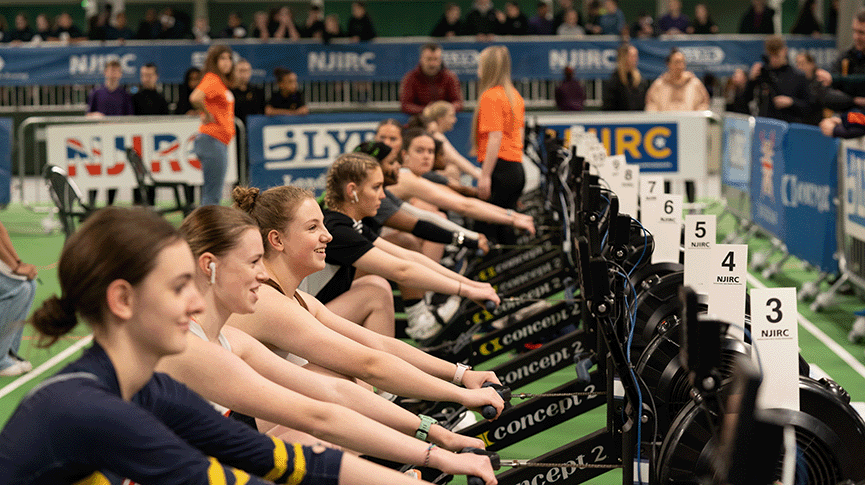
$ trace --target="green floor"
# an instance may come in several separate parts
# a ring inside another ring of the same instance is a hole
[[[0,212],[0,221],[8,228],[21,259],[40,267],[36,306],[49,295],[58,291],[56,264],[63,242],[62,233],[44,234],[41,223],[44,215],[18,205],[12,205]],[[0,377],[0,425],[4,424],[24,394],[43,379],[57,371],[62,362],[42,370],[39,366],[71,346],[79,345],[88,332],[82,324],[70,335],[48,349],[37,348],[32,328],[28,327],[21,354],[33,363],[35,371],[22,378]],[[526,459],[535,457],[598,429],[604,425],[604,412],[602,408],[554,428],[502,451],[501,456],[506,459]],[[865,401],[865,379],[840,356],[800,324],[800,351],[807,361],[818,366],[846,389],[854,401]],[[804,303],[799,305],[800,314],[852,356],[860,365],[863,361],[863,346],[848,344],[846,336],[854,320],[853,311],[865,307],[865,303],[855,296],[840,296],[834,305],[819,313],[812,313]],[[816,278],[816,274],[805,270],[800,262],[792,259],[785,264],[783,274],[772,281],[759,280],[768,286],[791,286],[800,287],[802,283]],[[574,378],[573,369],[568,369],[534,383],[521,392],[542,392],[558,386]],[[599,484],[621,483],[621,471],[612,471],[591,482]],[[733,227],[732,218],[726,217],[719,221],[719,238]],[[765,238],[749,241],[750,252],[761,250],[769,245]],[[78,356],[76,352],[63,361],[67,362]],[[179,216],[171,219],[179,223]]]

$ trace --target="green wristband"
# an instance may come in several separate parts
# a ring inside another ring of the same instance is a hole
[[[428,436],[431,425],[437,424],[437,420],[429,416],[425,415],[417,415],[421,420],[420,425],[415,434],[416,438],[422,441],[427,441]]]

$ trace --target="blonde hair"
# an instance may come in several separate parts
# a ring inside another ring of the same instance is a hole
[[[245,187],[237,186],[233,191],[232,195],[235,207],[248,214],[257,224],[261,234],[265,250],[265,254],[269,254],[273,250],[267,239],[267,235],[271,230],[284,231],[293,218],[297,209],[303,201],[314,198],[310,191],[292,186],[283,186],[273,187],[262,192],[257,187]]]
[[[438,119],[446,115],[451,111],[456,112],[453,104],[445,100],[439,100],[431,103],[424,108],[422,112],[422,117],[427,123]]]
[[[641,81],[641,75],[638,69],[630,70],[627,64],[630,50],[633,46],[627,43],[623,43],[617,50],[617,65],[616,70],[619,78],[623,85],[633,87],[635,87],[639,85]],[[628,83],[628,75],[630,72],[632,83]]]
[[[347,184],[352,182],[359,185],[363,183],[366,179],[370,170],[381,169],[377,160],[371,156],[366,154],[353,152],[343,154],[338,156],[328,171],[327,175],[325,201],[328,207],[335,210],[343,205],[346,201],[345,195],[343,189]]]
[[[511,58],[507,46],[489,46],[481,51],[478,62],[481,69],[481,75],[478,81],[478,92],[482,94],[491,88],[499,86],[503,87],[512,113],[516,97],[518,94],[511,80]],[[480,105],[479,102],[475,109],[472,122],[471,142],[472,150],[477,151],[478,114]]]

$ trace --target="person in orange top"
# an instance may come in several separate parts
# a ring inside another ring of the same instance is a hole
[[[194,143],[194,152],[201,162],[203,174],[203,182],[201,205],[209,205],[220,204],[228,162],[228,145],[235,133],[234,110],[235,101],[229,86],[233,86],[233,62],[231,49],[225,45],[213,45],[208,51],[204,68],[205,75],[189,97],[191,105],[200,112],[202,124]]]
[[[478,67],[478,87],[481,94],[474,114],[472,139],[481,167],[481,176],[478,180],[478,197],[498,206],[513,211],[525,185],[525,177],[522,161],[525,110],[523,99],[514,87],[511,80],[511,58],[506,46],[490,46],[481,51]],[[488,239],[504,244],[514,244],[516,237],[512,229],[503,226],[480,224],[475,229],[485,234]]]

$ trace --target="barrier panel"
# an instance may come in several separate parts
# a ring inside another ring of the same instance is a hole
[[[788,124],[778,120],[763,118],[755,118],[752,148],[752,158],[750,184],[751,210],[751,219],[764,230],[783,241],[786,235],[785,213],[782,205],[778,188],[783,174],[785,160],[783,146]]]
[[[865,288],[865,139],[844,140],[842,143],[841,158],[842,173],[841,180],[843,195],[842,200],[844,208],[843,213],[844,261],[845,277],[856,283],[860,288]]]
[[[721,193],[725,201],[725,210],[731,212],[737,219],[751,219],[750,194],[751,158],[754,117],[743,115],[728,114],[724,116],[723,125],[721,160]]]
[[[13,124],[11,118],[0,118],[0,207],[9,204],[11,197],[11,184],[12,174],[11,170],[12,142],[12,134]]]

